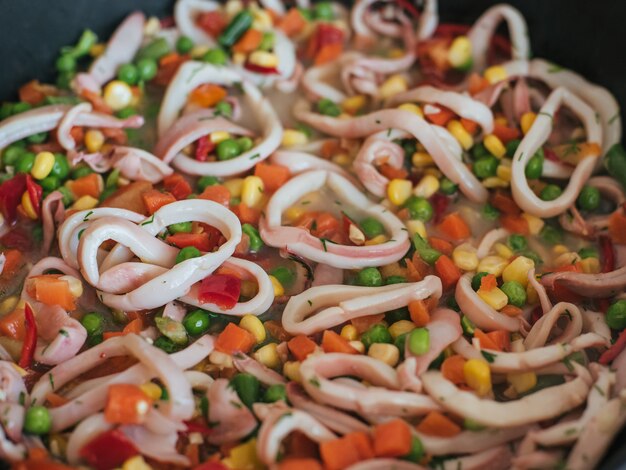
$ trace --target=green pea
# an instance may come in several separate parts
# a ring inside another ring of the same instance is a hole
[[[214,176],[203,176],[198,180],[197,184],[198,190],[199,192],[203,192],[206,188],[206,187],[220,184],[220,182],[218,178]]]
[[[100,313],[96,312],[91,312],[84,315],[81,320],[81,323],[89,335],[92,335],[101,333],[103,328],[103,317]]]
[[[225,51],[219,48],[214,48],[209,50],[202,56],[202,61],[215,65],[226,65],[228,57]]]
[[[468,430],[471,431],[481,431],[485,429],[486,427],[473,419],[469,418],[464,418],[463,427]]]
[[[121,119],[125,119],[138,114],[136,110],[134,108],[130,107],[126,107],[116,112],[116,116]]]
[[[232,117],[232,115],[233,111],[232,106],[229,102],[225,101],[220,101],[215,105],[214,110],[214,115],[219,116]]]
[[[157,38],[139,50],[137,54],[135,59],[139,62],[143,59],[151,59],[157,61],[171,51],[169,44],[165,38]]]
[[[190,233],[192,230],[192,222],[183,222],[174,224],[168,226],[168,231],[173,234],[178,233]]]
[[[14,166],[17,161],[22,154],[27,151],[20,145],[12,144],[3,150],[2,157],[2,163],[6,166]]]
[[[511,234],[507,240],[507,244],[513,251],[518,252],[527,249],[527,242],[526,238],[522,235],[516,234]]]
[[[599,254],[597,249],[594,247],[588,246],[581,248],[578,252],[579,256],[583,259],[594,257],[592,258],[599,258]]]
[[[95,172],[87,165],[82,163],[74,167],[71,171],[71,175],[73,179],[78,179],[93,173]]]
[[[249,150],[253,147],[254,144],[251,138],[247,137],[244,136],[237,139],[236,141],[239,147],[240,152],[242,153]]]
[[[621,143],[615,143],[608,151],[605,156],[604,164],[609,174],[617,180],[624,187],[626,187],[626,150]]]
[[[164,351],[169,354],[175,353],[180,350],[180,346],[176,344],[171,340],[165,336],[161,336],[155,340],[153,344],[156,347]]]
[[[60,186],[57,190],[63,195],[63,203],[65,207],[68,207],[74,201],[74,197],[70,190],[64,186]]]
[[[422,260],[431,265],[433,265],[441,255],[439,251],[432,248],[427,241],[422,238],[419,234],[415,234],[413,238],[413,242],[416,251],[419,255]]]
[[[281,384],[275,384],[269,386],[266,390],[263,397],[263,401],[267,403],[272,403],[276,402],[280,400],[287,401],[286,390],[285,386]]]
[[[478,272],[472,277],[471,284],[473,290],[476,291],[480,288],[482,280],[482,278],[488,275],[490,273],[484,272]]]
[[[0,106],[0,120],[3,120],[9,117],[13,114],[13,104],[9,102],[3,102]]]
[[[297,130],[303,133],[308,137],[306,138],[311,138],[313,135],[313,129],[309,126],[302,123],[298,123],[296,126],[296,130]]]
[[[496,175],[497,169],[499,162],[498,158],[491,156],[487,156],[480,158],[473,163],[473,171],[476,176],[481,179],[485,179]]]
[[[466,335],[473,336],[475,329],[475,325],[466,315],[462,315],[461,322],[462,329],[464,334]]]
[[[541,177],[543,172],[544,157],[538,154],[536,154],[530,158],[526,166],[525,170],[525,174],[528,179],[537,179]]]
[[[142,58],[136,62],[136,65],[140,81],[150,81],[156,76],[158,69],[157,61],[152,58]]]
[[[430,347],[430,335],[428,329],[424,328],[417,328],[410,332],[408,340],[409,342],[409,349],[413,355],[424,355],[429,351]]]
[[[623,330],[626,326],[626,300],[618,300],[611,305],[608,309],[606,313],[606,322],[608,326],[612,329],[617,330]]]
[[[276,278],[280,283],[283,287],[290,287],[294,282],[296,277],[294,272],[286,267],[282,266],[279,266],[270,271],[270,274]]]
[[[48,137],[48,133],[46,132],[40,132],[42,133],[33,134],[26,138],[26,142],[33,144],[40,144],[46,141]]]
[[[342,112],[340,106],[329,99],[323,97],[317,104],[317,109],[319,113],[328,116],[335,117],[339,116]]]
[[[333,7],[331,2],[318,2],[313,7],[313,14],[315,19],[320,20],[329,21],[334,19],[334,14]]]
[[[175,260],[175,264],[178,264],[186,260],[199,257],[201,256],[201,252],[197,248],[192,246],[188,246],[181,249],[177,255]]]
[[[410,315],[407,307],[400,307],[402,308],[395,309],[390,311],[385,314],[385,321],[390,325],[398,321],[403,320],[410,320]]]
[[[187,332],[182,323],[167,317],[155,317],[155,323],[159,331],[177,345],[186,345],[188,342]]]
[[[111,187],[105,187],[99,197],[99,201],[102,202],[106,200],[106,199],[117,191],[117,188]]]
[[[554,184],[549,184],[545,187],[544,187],[540,194],[540,198],[545,201],[551,201],[557,199],[563,193],[560,187]]]
[[[176,42],[176,49],[179,54],[185,54],[189,52],[193,48],[194,44],[192,39],[187,36],[182,35],[178,38]]]
[[[362,334],[361,341],[364,345],[367,350],[370,346],[375,343],[386,343],[390,344],[394,341],[386,326],[379,324],[375,324]]]
[[[517,307],[521,307],[525,305],[526,301],[526,290],[519,282],[515,281],[508,281],[504,282],[500,288],[506,295],[509,301],[509,304],[513,305]]]
[[[49,192],[53,191],[59,187],[60,185],[60,181],[58,177],[52,176],[47,176],[47,177],[37,182],[41,185],[41,186],[44,191],[49,191]]]
[[[14,104],[12,108],[12,112],[14,115],[17,114],[28,111],[32,109],[32,105],[26,102],[19,102],[15,104]]]
[[[563,235],[562,231],[550,225],[544,225],[539,234],[540,238],[545,242],[552,245],[561,244],[563,241]]]
[[[64,72],[62,73],[61,73],[57,76],[56,85],[59,89],[66,90],[70,90],[71,86],[71,83],[75,76],[74,72]]]
[[[42,435],[46,434],[51,430],[52,420],[48,410],[45,406],[36,405],[38,406],[32,406],[26,411],[24,419],[24,431],[29,434]]]
[[[387,285],[398,284],[407,282],[406,278],[404,276],[394,275],[395,276],[390,276],[386,278],[384,284]]]
[[[412,195],[405,203],[404,206],[408,209],[411,219],[415,219],[420,220],[427,222],[433,217],[433,208],[429,201],[425,198]]]
[[[373,267],[363,268],[358,274],[357,277],[357,284],[362,286],[373,287],[382,286],[382,276],[380,272],[377,268]]]
[[[488,220],[497,220],[500,215],[500,211],[489,203],[488,203],[483,206],[482,211],[482,216]]]
[[[313,14],[311,10],[311,9],[302,8],[298,8],[298,10],[303,18],[307,21],[312,21],[313,19]]]
[[[248,373],[240,373],[231,378],[230,385],[236,392],[241,400],[246,406],[251,407],[253,403],[259,401],[260,387],[259,380],[254,376]]]
[[[274,33],[270,31],[266,32],[264,32],[262,38],[261,42],[258,48],[259,50],[268,51],[272,50],[273,46],[274,46],[275,38]]]
[[[404,360],[404,354],[406,345],[406,341],[409,334],[408,333],[404,333],[398,336],[397,336],[393,343],[398,349],[400,353],[400,360]]]
[[[484,157],[491,157],[490,153],[482,143],[478,143],[471,149],[473,160],[477,160]]]
[[[521,140],[517,139],[509,141],[505,146],[506,150],[506,155],[510,157],[513,157],[519,146],[521,142]]]
[[[130,63],[121,65],[117,71],[117,78],[122,81],[132,86],[138,83],[139,77],[139,72],[136,66]]]
[[[405,154],[405,158],[410,159],[417,150],[417,141],[414,139],[404,139],[400,141],[399,141],[401,146],[403,149]]]
[[[70,55],[61,55],[57,60],[55,64],[56,68],[59,72],[73,72],[76,68],[76,60]]]
[[[443,177],[440,182],[440,190],[443,194],[448,195],[452,195],[456,193],[458,189],[458,185],[454,183],[449,179],[447,177]]]
[[[594,211],[599,207],[601,199],[600,191],[595,187],[589,186],[585,186],[581,191],[577,199],[577,203],[579,207],[583,210],[588,211]]]
[[[235,140],[230,138],[222,141],[217,145],[216,149],[216,153],[219,160],[228,160],[236,157],[241,154],[239,146]]]
[[[360,227],[363,232],[368,239],[371,239],[375,237],[384,233],[384,227],[382,223],[376,219],[372,217],[367,217],[360,222]]]
[[[204,333],[209,329],[210,325],[210,316],[209,312],[202,309],[197,309],[188,313],[184,318],[182,323],[186,330],[189,335],[195,336],[200,335]]]
[[[242,232],[248,236],[250,245],[250,250],[253,252],[258,252],[264,245],[264,243],[260,236],[259,231],[255,227],[248,223],[242,225]]]
[[[15,165],[15,171],[18,173],[29,173],[34,165],[35,158],[35,154],[31,152],[24,152],[17,161]]]
[[[411,443],[411,448],[408,454],[401,458],[405,460],[418,463],[422,460],[425,454],[425,450],[423,445],[421,441],[418,436],[413,436]]]
[[[103,334],[94,334],[96,335],[91,335],[87,337],[86,343],[89,348],[93,347],[103,342],[104,341]]]

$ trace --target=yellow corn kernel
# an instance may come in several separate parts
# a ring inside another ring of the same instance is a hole
[[[470,359],[463,365],[463,372],[466,383],[480,396],[486,395],[490,392],[492,387],[491,382],[491,371],[486,361],[475,359]]]
[[[384,235],[379,235],[369,240],[366,240],[364,244],[365,246],[369,246],[376,245],[384,243],[388,241],[388,237]]]
[[[287,147],[291,147],[301,145],[308,143],[308,139],[307,135],[303,132],[298,130],[290,129],[286,129],[283,131],[282,142],[282,146]]]
[[[353,341],[358,339],[358,332],[356,328],[352,325],[348,324],[343,327],[342,327],[340,335],[344,338],[349,341]]]
[[[357,95],[346,98],[342,101],[341,106],[342,110],[350,114],[355,114],[366,106],[367,102],[367,99],[365,95]]]
[[[368,351],[368,356],[381,361],[388,365],[393,367],[398,363],[399,357],[399,348],[392,344],[382,343],[373,343],[370,347]]]
[[[531,285],[533,284],[528,283],[526,287],[527,303],[527,304],[532,305],[538,303],[539,300],[537,292],[533,286]]]
[[[151,16],[153,17],[148,18],[144,25],[144,35],[148,36],[152,36],[158,33],[161,29],[161,25],[160,20],[155,16]]]
[[[278,297],[284,295],[284,288],[280,282],[277,278],[271,275],[269,275],[270,280],[273,286],[274,292],[275,297]]]
[[[580,256],[575,252],[567,252],[560,255],[554,260],[554,264],[559,267],[564,266],[575,264],[581,260]]]
[[[527,213],[522,213],[522,217],[527,221],[529,227],[529,231],[531,235],[536,235],[540,233],[545,223],[543,219]]]
[[[508,264],[508,260],[500,256],[491,255],[484,258],[479,262],[477,270],[479,272],[486,272],[495,276],[498,277],[502,275],[503,271]]]
[[[584,273],[591,274],[595,274],[600,273],[601,269],[600,268],[600,264],[598,258],[592,257],[587,258],[583,259],[579,262]]]
[[[401,276],[406,277],[406,268],[401,267],[398,262],[395,262],[390,264],[382,266],[379,269],[383,278],[387,278],[393,276]]]
[[[190,51],[189,53],[192,58],[194,59],[198,59],[202,57],[207,53],[210,48],[208,45],[194,45]]]
[[[399,104],[398,109],[411,112],[421,117],[422,118],[424,118],[424,114],[420,106],[416,104],[412,103],[404,103],[400,105]]]
[[[415,152],[412,156],[412,163],[414,167],[421,168],[431,166],[435,163],[434,162],[430,154],[423,152]]]
[[[89,53],[90,56],[95,58],[100,56],[105,51],[106,47],[107,46],[103,43],[96,43],[90,48]]]
[[[441,171],[434,167],[429,167],[424,170],[424,174],[427,175],[433,176],[438,179],[440,179],[443,177],[443,173]]]
[[[21,201],[22,207],[24,211],[29,218],[33,220],[37,220],[38,216],[34,208],[28,191],[25,191],[22,196]]]
[[[383,99],[386,99],[396,94],[406,91],[408,88],[407,80],[404,76],[399,74],[396,74],[391,76],[380,86],[379,91],[380,94]]]
[[[566,246],[562,244],[558,244],[553,247],[552,250],[555,255],[560,255],[569,251],[569,248]]]
[[[259,206],[259,203],[262,201],[264,192],[264,185],[263,181],[260,177],[256,176],[247,176],[244,180],[242,188],[241,198],[241,202],[247,206],[253,208]]]
[[[388,330],[391,335],[393,339],[395,339],[403,334],[407,333],[415,329],[415,325],[412,321],[406,320],[400,320],[389,326]]]
[[[262,67],[269,68],[274,68],[278,66],[278,58],[276,54],[266,51],[258,50],[253,52],[249,56],[248,61],[252,64]]]
[[[115,111],[118,111],[130,105],[133,98],[133,94],[131,88],[126,83],[119,80],[114,80],[109,82],[104,89],[103,98],[106,104]]]
[[[474,143],[472,135],[467,131],[459,120],[451,120],[446,126],[448,130],[456,140],[457,140],[464,150],[468,150],[472,147]]]
[[[479,262],[475,249],[468,244],[462,244],[455,248],[452,254],[452,258],[455,265],[460,269],[466,271],[473,271],[477,269]]]
[[[266,10],[260,9],[255,11],[253,15],[254,19],[251,27],[258,30],[264,31],[272,28],[273,24],[272,18]]]
[[[503,258],[508,259],[509,259],[514,256],[514,253],[509,247],[502,243],[497,243],[494,245],[494,249],[497,254]]]
[[[496,176],[497,177],[490,177],[486,178],[482,181],[482,185],[486,188],[490,189],[495,188],[504,188],[509,186],[510,184],[509,182],[502,179]]]
[[[435,176],[431,175],[425,175],[414,188],[413,193],[416,196],[425,198],[429,198],[439,190],[440,184],[439,180]]]
[[[506,154],[506,148],[500,139],[496,136],[492,134],[488,134],[490,135],[485,136],[483,140],[483,144],[488,151],[493,155],[498,158],[503,158]]]
[[[300,367],[301,363],[297,361],[286,361],[283,366],[283,373],[289,380],[294,381],[300,383],[301,381]]]
[[[491,307],[496,310],[500,310],[508,304],[508,298],[504,292],[500,289],[497,286],[487,291],[481,288],[477,292],[478,296],[486,303]]]
[[[337,164],[341,166],[348,166],[352,163],[352,159],[350,158],[348,154],[342,152],[332,157],[332,161]]]
[[[237,52],[232,55],[232,60],[233,64],[238,65],[242,65],[244,64],[246,60],[246,56],[245,54],[240,52]]]
[[[15,295],[6,298],[0,302],[0,315],[4,315],[13,311],[16,307],[18,303],[19,299],[19,297]]]
[[[524,287],[528,285],[528,274],[529,270],[534,268],[534,262],[532,259],[522,256],[518,256],[503,270],[502,277],[504,282],[515,281],[519,283]]]
[[[229,191],[231,198],[237,198],[241,197],[244,182],[244,178],[234,178],[225,181],[222,183]]]
[[[233,368],[233,360],[231,355],[220,351],[215,350],[210,353],[209,358],[209,362],[219,367],[220,369],[225,368]]]
[[[72,206],[71,205],[72,209],[80,211],[81,210],[87,210],[95,208],[98,204],[99,200],[89,195],[85,195],[76,200]]]
[[[279,355],[277,349],[277,343],[268,343],[262,347],[257,350],[253,355],[255,359],[265,366],[273,369],[278,367],[281,363]]]
[[[458,36],[452,43],[448,51],[448,61],[452,67],[459,69],[465,69],[472,63],[472,42],[465,36]]]
[[[152,470],[151,466],[147,464],[141,455],[137,455],[130,458],[124,462],[122,466],[122,470]]]
[[[230,138],[231,136],[229,132],[225,131],[215,131],[210,134],[209,138],[212,143],[217,144],[221,142]]]
[[[399,206],[405,203],[410,196],[413,188],[412,183],[410,180],[396,178],[391,180],[388,185],[387,190],[387,194],[390,201],[393,205]]]
[[[425,225],[423,221],[419,220],[410,220],[405,223],[410,236],[412,237],[416,234],[419,234],[421,238],[427,239],[427,233]]]
[[[153,400],[157,400],[161,398],[162,392],[161,388],[156,384],[152,382],[146,382],[140,386],[141,390],[150,398]]]
[[[51,433],[49,436],[48,444],[50,451],[52,455],[58,458],[64,458],[66,454],[67,450],[67,445],[68,439],[63,435],[55,433]]]
[[[37,154],[32,167],[31,171],[31,175],[36,179],[40,180],[46,178],[51,172],[55,162],[55,158],[53,153],[46,151],[44,151]]]
[[[354,340],[349,342],[349,345],[353,347],[357,352],[361,354],[365,353],[365,347],[364,343],[358,340]]]
[[[403,49],[399,48],[393,48],[389,50],[388,49],[387,57],[390,58],[400,58],[404,56],[405,55],[405,51]]]
[[[521,128],[524,135],[528,133],[528,132],[532,126],[536,118],[536,114],[533,112],[527,112],[522,115],[520,122]]]
[[[287,222],[291,223],[295,222],[300,219],[305,212],[305,209],[301,207],[297,206],[293,206],[289,208],[283,214]]]
[[[265,467],[258,457],[256,449],[256,438],[253,438],[248,441],[235,447],[230,450],[230,455],[225,459],[222,462],[232,469],[243,470],[263,470]]]
[[[84,140],[87,150],[91,153],[97,152],[101,150],[105,140],[104,134],[100,131],[96,129],[89,129],[85,134]]]
[[[258,292],[258,284],[254,281],[244,280],[241,284],[241,290],[240,292],[243,297],[253,298]]]
[[[497,66],[492,66],[488,68],[484,71],[484,77],[488,80],[490,84],[494,84],[501,81],[506,79],[508,75],[506,70],[503,66],[495,65]]]
[[[83,292],[83,285],[81,281],[77,278],[73,276],[69,275],[64,275],[59,277],[59,280],[67,281],[69,289],[72,296],[76,298],[82,296]]]
[[[524,393],[536,386],[537,382],[537,375],[533,372],[523,372],[521,373],[513,373],[507,374],[507,380],[513,387],[518,394]]]
[[[511,166],[502,164],[497,167],[496,173],[497,177],[506,182],[510,182],[511,180],[512,171]]]
[[[256,315],[247,314],[242,317],[240,321],[239,326],[253,335],[258,343],[263,342],[266,338],[266,331],[263,324]]]
[[[244,8],[242,0],[228,0],[224,6],[224,11],[228,19],[230,20],[238,13]]]

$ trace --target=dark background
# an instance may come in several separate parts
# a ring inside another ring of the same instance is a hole
[[[91,28],[102,38],[106,38],[127,13],[135,9],[140,9],[152,15],[164,16],[170,13],[174,0],[0,0],[0,100],[15,99],[18,86],[34,77],[43,81],[54,79],[54,62],[61,47],[75,42],[84,28]],[[624,26],[626,19],[626,0],[508,0],[521,11],[528,21],[533,54],[577,71],[593,82],[606,86],[617,97],[622,109],[626,109],[626,32]],[[488,7],[498,2],[491,0],[440,0],[441,21],[472,22]],[[603,470],[626,469],[626,433],[622,432],[615,443],[606,462],[602,466]]]

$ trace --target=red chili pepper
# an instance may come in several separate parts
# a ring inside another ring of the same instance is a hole
[[[32,205],[36,213],[40,217],[41,215],[41,202],[43,191],[42,187],[33,181],[31,175],[26,175],[26,188],[28,192]]]
[[[609,236],[604,235],[599,236],[599,243],[601,248],[603,264],[602,265],[602,272],[605,273],[610,272],[615,270],[615,253],[613,244]]]
[[[615,359],[626,347],[626,329],[619,334],[617,339],[614,344],[601,355],[599,359],[599,363],[606,365]]]
[[[208,154],[215,148],[215,144],[210,140],[208,136],[202,136],[197,140],[195,156],[196,160],[204,162],[208,160]]]
[[[183,421],[187,428],[183,433],[187,433],[196,432],[205,435],[212,434],[213,430],[207,426],[203,424],[192,421]]]
[[[198,293],[198,298],[201,303],[212,303],[223,309],[229,309],[234,307],[238,301],[241,289],[241,280],[234,276],[226,274],[214,274],[207,277],[201,281]]]
[[[248,62],[246,62],[244,66],[246,69],[256,73],[265,74],[267,75],[272,74],[278,74],[278,72],[277,68],[273,67],[265,67],[255,64]]]
[[[433,220],[435,224],[439,223],[448,207],[450,201],[448,197],[439,193],[435,193],[430,199],[430,203],[432,204],[434,212]]]
[[[343,43],[344,39],[344,34],[342,30],[330,24],[320,23],[317,27],[315,33],[310,38],[306,50],[306,56],[312,60],[324,46],[339,43]]]
[[[119,428],[102,433],[83,446],[79,453],[82,458],[90,465],[94,467],[98,470],[109,470],[121,466],[125,461],[139,453],[135,446]]]
[[[21,354],[19,362],[19,366],[25,369],[30,367],[32,363],[35,351],[37,340],[37,326],[33,311],[30,305],[26,302],[24,311],[25,317],[25,337],[23,342]]]
[[[16,218],[17,212],[17,208],[20,203],[22,195],[26,189],[26,181],[27,179],[25,174],[21,173],[6,181],[0,185],[0,209],[5,219],[11,224]]]

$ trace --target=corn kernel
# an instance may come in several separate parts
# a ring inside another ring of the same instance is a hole
[[[301,381],[300,367],[301,363],[297,361],[286,361],[283,366],[283,373],[289,380],[300,383]]]
[[[562,244],[558,244],[553,247],[552,250],[555,255],[560,255],[564,253],[569,252],[569,248],[566,246]]]
[[[366,240],[364,244],[366,246],[370,246],[375,245],[382,244],[388,241],[388,237],[384,235],[379,235],[369,240]]]
[[[229,132],[225,131],[215,131],[210,134],[209,139],[212,143],[217,144],[230,138],[231,136]]]
[[[93,153],[99,152],[104,144],[105,140],[104,134],[100,130],[94,129],[89,129],[85,134],[84,141],[88,152]]]
[[[4,315],[13,311],[16,307],[18,303],[19,299],[19,297],[15,295],[6,298],[0,302],[0,315]]]
[[[545,223],[543,219],[527,213],[522,213],[522,217],[527,221],[529,229],[530,235],[536,235],[540,233]]]
[[[352,159],[350,158],[348,154],[342,152],[332,157],[332,161],[337,164],[341,166],[347,167],[348,166],[352,163]]]
[[[122,466],[122,470],[152,470],[152,467],[145,462],[144,458],[140,454],[130,458],[124,462]]]
[[[423,152],[415,152],[412,156],[412,163],[414,167],[421,168],[431,166],[435,163],[434,162],[430,154]]]
[[[463,365],[463,372],[466,383],[480,396],[485,396],[490,392],[492,387],[491,382],[491,372],[488,365],[485,361],[477,359],[470,359]]]
[[[217,366],[221,369],[226,368],[233,368],[233,360],[231,355],[220,351],[215,350],[210,353],[209,358],[209,362]]]
[[[532,126],[536,118],[536,114],[533,112],[525,112],[521,117],[520,123],[522,131],[524,135],[528,133],[528,132]]]
[[[508,183],[511,181],[512,171],[511,167],[510,166],[501,164],[497,168],[496,173],[497,177],[504,181]]]
[[[406,224],[409,234],[412,238],[415,234],[419,234],[421,238],[427,239],[427,233],[425,225],[423,221],[419,220],[409,220]]]
[[[466,130],[459,120],[451,120],[446,126],[448,130],[453,137],[457,140],[464,150],[468,150],[472,147],[474,143],[472,135]]]
[[[465,36],[458,36],[452,43],[448,51],[448,61],[452,67],[465,69],[472,62],[472,42]]]
[[[229,468],[239,470],[263,470],[265,467],[258,457],[256,449],[256,438],[252,438],[252,439],[231,449],[228,458],[224,459],[223,462]]]
[[[256,176],[247,176],[244,180],[242,187],[241,198],[241,202],[247,206],[253,208],[258,206],[262,199],[264,191],[264,185],[263,181],[260,177]]]
[[[388,365],[393,367],[398,363],[399,357],[399,348],[392,344],[382,343],[375,343],[370,346],[368,352],[368,356],[378,360]]]
[[[235,52],[237,53],[232,54],[232,60],[233,64],[238,65],[242,65],[244,64],[246,60],[246,56],[245,54],[240,52]]]
[[[582,269],[584,273],[591,274],[595,274],[600,273],[601,269],[600,268],[600,264],[598,258],[592,257],[581,259],[580,264]]]
[[[494,249],[497,254],[503,258],[508,259],[512,258],[514,255],[514,253],[509,247],[502,243],[497,243],[494,245]]]
[[[31,171],[31,175],[36,179],[40,180],[45,178],[49,175],[53,168],[55,162],[55,158],[53,153],[46,151],[44,151],[37,154],[32,167]]]
[[[287,147],[291,147],[301,145],[308,143],[308,137],[304,132],[292,129],[286,129],[283,131],[282,142],[282,146]]]
[[[197,59],[201,58],[207,53],[210,48],[208,45],[194,45],[190,51],[189,53],[190,55],[193,59]]]
[[[361,354],[365,353],[365,346],[363,342],[356,340],[352,341],[350,341],[349,344],[351,346],[358,352]]]
[[[365,95],[357,95],[346,98],[342,101],[341,106],[342,110],[350,114],[355,114],[365,107],[367,103],[367,99]]]
[[[410,196],[413,188],[411,180],[401,179],[393,179],[388,183],[387,191],[388,197],[392,204],[399,206],[405,203]]]
[[[559,267],[571,265],[576,263],[581,260],[580,256],[575,252],[567,252],[560,255],[554,260],[554,264]]]
[[[273,286],[274,292],[275,297],[278,297],[284,295],[284,288],[280,282],[277,278],[271,275],[269,275],[270,280]]]
[[[481,288],[477,292],[478,296],[486,303],[491,307],[496,310],[500,310],[508,304],[508,298],[504,292],[498,287],[495,287],[487,291]]]
[[[161,28],[160,20],[155,16],[151,16],[145,23],[144,28],[144,35],[149,36],[153,36],[159,32]]]
[[[140,386],[141,390],[150,398],[153,400],[157,400],[161,398],[162,392],[161,388],[156,384],[152,382],[146,382]]]
[[[253,355],[255,359],[265,366],[273,369],[278,367],[281,363],[277,348],[277,343],[268,343],[262,347],[257,350]]]
[[[488,134],[490,135],[485,136],[483,140],[483,144],[488,151],[493,155],[498,158],[503,158],[506,154],[506,148],[500,139],[496,136],[492,134]]]
[[[231,198],[237,198],[241,197],[244,182],[244,178],[234,178],[225,181],[222,183],[229,191]]]
[[[104,89],[103,98],[106,104],[115,111],[118,111],[130,105],[133,98],[133,94],[131,88],[125,83],[119,80],[114,80],[109,82]]]
[[[258,343],[260,343],[264,341],[266,337],[266,331],[262,322],[255,315],[247,314],[242,317],[240,321],[239,326],[253,335]]]
[[[439,190],[440,184],[439,180],[435,176],[429,175],[425,175],[414,188],[413,193],[416,196],[425,198],[429,198]]]
[[[388,50],[387,57],[390,58],[394,59],[403,57],[405,55],[405,51],[403,49],[399,48],[390,48],[392,49]]]
[[[438,179],[440,179],[444,176],[443,175],[441,171],[434,167],[429,167],[424,170],[424,175],[428,175],[433,176]]]
[[[349,324],[343,327],[340,334],[342,337],[349,341],[353,341],[358,339],[358,331],[353,325]]]
[[[380,86],[379,91],[380,95],[384,100],[396,94],[406,91],[408,88],[407,80],[404,76],[399,74],[396,74],[391,76]]]
[[[96,43],[91,47],[89,51],[89,55],[94,58],[96,58],[103,54],[106,49],[106,45],[103,43]]]
[[[506,79],[508,75],[506,70],[504,67],[496,65],[497,66],[492,66],[488,68],[484,71],[484,77],[488,80],[490,84],[494,84],[501,81]]]
[[[388,330],[394,340],[398,337],[415,329],[415,325],[412,321],[406,320],[400,320],[389,326]]]
[[[486,188],[490,189],[495,188],[505,188],[509,186],[510,184],[509,182],[502,179],[496,176],[497,177],[490,177],[486,178],[482,181],[482,185]]]
[[[32,220],[37,220],[38,216],[35,210],[30,197],[28,191],[25,191],[22,196],[21,201],[22,207],[26,215]]]
[[[73,276],[69,275],[64,275],[59,277],[59,280],[67,281],[69,289],[72,296],[76,298],[82,296],[83,292],[83,285],[81,281],[77,278]]]
[[[529,270],[534,268],[534,262],[532,259],[522,256],[518,256],[503,270],[502,277],[504,282],[513,281],[520,283],[524,287],[528,285],[528,274]]]
[[[421,117],[422,118],[424,118],[424,114],[420,106],[416,104],[412,103],[404,103],[400,105],[399,104],[398,109],[411,112]]]
[[[262,67],[267,68],[274,68],[278,66],[278,58],[276,54],[266,51],[258,50],[253,52],[249,56],[248,61],[252,64]]]
[[[224,6],[224,11],[228,19],[230,20],[238,13],[243,9],[243,2],[240,0],[228,0]]]
[[[536,386],[537,382],[537,375],[533,372],[523,372],[521,373],[513,373],[507,374],[507,380],[513,387],[518,394],[524,393]]]
[[[291,223],[295,222],[301,218],[304,214],[305,213],[305,209],[301,207],[297,206],[292,206],[285,211],[283,215],[285,218],[287,222]]]
[[[473,271],[477,269],[479,262],[475,249],[471,245],[467,244],[462,244],[455,248],[452,254],[453,261],[456,266],[460,269],[466,271]]]
[[[495,256],[487,256],[480,261],[477,270],[479,272],[486,272],[495,276],[499,277],[503,272],[508,263],[506,259],[500,256]]]
[[[273,27],[273,23],[272,18],[268,12],[262,9],[258,9],[260,10],[255,11],[253,15],[254,19],[251,27],[258,30],[265,31]]]
[[[71,205],[72,209],[80,211],[81,210],[87,210],[95,208],[98,204],[99,200],[89,195],[85,195],[76,200],[72,206]]]

